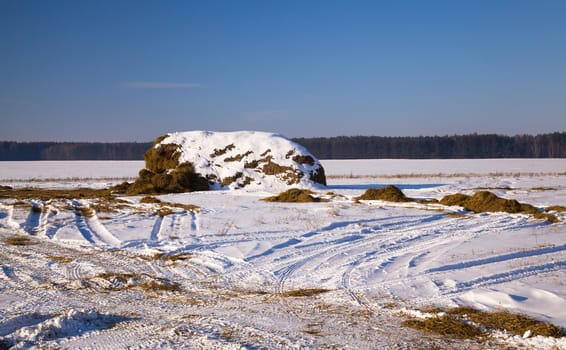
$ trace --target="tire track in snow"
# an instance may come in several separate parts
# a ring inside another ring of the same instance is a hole
[[[57,210],[51,207],[50,202],[44,202],[34,201],[32,203],[32,207],[24,225],[26,228],[25,230],[32,235],[41,236],[39,237],[49,238],[48,233],[49,221],[57,214]]]
[[[189,211],[189,213],[191,217],[191,230],[194,232],[198,232],[200,231],[199,222],[199,214],[194,211]]]
[[[162,229],[163,221],[163,217],[159,215],[157,215],[154,224],[150,233],[150,238],[149,236],[150,241],[157,241],[159,238],[161,234],[160,233]]]
[[[164,216],[159,224],[159,229],[156,236],[158,241],[162,241],[166,240],[170,241],[179,238],[182,234],[182,227],[184,219],[184,214],[172,213],[172,214]]]
[[[352,289],[351,284],[351,276],[352,272],[357,268],[358,263],[356,262],[346,269],[346,270],[342,275],[340,288],[344,290],[354,302],[369,309],[370,308],[369,304],[365,298]]]
[[[422,219],[417,219],[410,222],[397,222],[398,217],[384,219],[370,220],[375,221],[393,220],[392,222],[371,227],[360,227],[360,222],[364,224],[368,220],[355,221],[351,221],[346,225],[330,225],[321,229],[309,232],[299,237],[304,239],[291,238],[284,242],[269,249],[265,252],[249,258],[247,260],[253,260],[259,257],[263,257],[271,258],[267,261],[276,260],[280,260],[294,256],[302,258],[306,252],[317,252],[333,250],[337,247],[346,246],[350,245],[354,246],[371,244],[375,240],[379,241],[384,240],[384,243],[389,238],[393,239],[396,237],[388,237],[389,233],[409,232],[414,228],[414,224],[431,222],[431,217],[428,216]],[[332,241],[325,240],[319,242],[317,235],[323,232],[329,234],[339,237]],[[350,226],[356,226],[354,230],[340,231],[334,231],[337,229],[347,228]],[[436,223],[420,226],[422,228],[431,227],[437,227]],[[274,253],[279,253],[284,257],[268,257]],[[289,254],[287,248],[297,248]],[[439,219],[442,215],[438,215],[434,218]],[[305,236],[310,239],[304,241]],[[307,242],[315,241],[311,243]]]
[[[105,228],[103,224],[99,220],[93,209],[91,209],[87,203],[82,203],[77,201],[73,201],[73,205],[75,212],[75,222],[78,229],[86,240],[93,244],[98,244],[116,246],[120,245],[121,241]],[[92,210],[92,214],[88,216],[83,215],[84,211],[89,209]]]
[[[473,289],[512,281],[544,273],[552,272],[566,268],[566,260],[554,262],[544,264],[532,265],[522,268],[486,276],[463,282],[457,282],[453,289],[445,292],[445,294],[452,294],[461,293]]]
[[[495,222],[489,221],[478,225],[476,220],[463,223],[453,223],[439,227],[441,230],[440,234],[428,235],[431,239],[417,243],[419,244],[412,243],[408,245],[393,246],[386,249],[382,252],[376,250],[376,254],[360,254],[358,258],[354,259],[355,264],[353,269],[345,271],[350,274],[356,269],[360,268],[367,265],[377,265],[380,269],[394,264],[396,260],[405,261],[408,255],[413,256],[408,261],[406,266],[404,275],[399,278],[386,278],[379,282],[384,288],[389,284],[393,284],[405,279],[410,278],[409,270],[415,266],[410,265],[419,257],[425,256],[436,247],[440,245],[451,244],[462,242],[481,234],[486,231],[492,232],[502,229],[513,229],[508,220],[504,219]],[[521,227],[522,218],[517,218],[516,223],[517,227]],[[450,235],[450,239],[447,240],[446,234]],[[418,277],[423,277],[420,273]],[[484,221],[485,217],[480,219]],[[397,272],[401,269],[395,269]]]
[[[31,207],[25,221],[21,226],[25,231],[31,235],[37,235],[41,222],[41,217],[44,210],[44,203],[36,200],[30,202]]]
[[[281,273],[278,284],[278,289],[283,290],[283,286],[290,277],[305,266],[316,264],[310,271],[320,271],[320,275],[324,273],[320,266],[331,266],[331,270],[336,273],[336,266],[346,266],[341,278],[339,284],[352,298],[356,302],[360,303],[361,299],[351,285],[351,274],[361,266],[368,265],[383,264],[390,264],[396,259],[407,254],[421,253],[429,251],[439,244],[445,244],[447,240],[446,234],[451,235],[451,244],[454,240],[462,241],[473,237],[487,230],[494,231],[504,228],[509,228],[509,220],[489,221],[477,226],[477,221],[467,222],[455,221],[439,226],[437,222],[428,225],[429,220],[424,219],[424,225],[407,227],[400,224],[400,229],[390,230],[396,236],[389,236],[384,240],[382,235],[375,235],[371,238],[360,242],[338,246],[333,245],[316,254],[307,256],[295,263],[288,269],[280,269]],[[324,256],[326,260],[320,261]],[[412,237],[410,233],[416,233]],[[385,278],[384,283],[389,282]],[[519,217],[518,221],[523,221]]]
[[[278,277],[277,288],[278,292],[284,291],[284,285],[289,278],[300,268],[310,262],[316,262],[326,256],[324,262],[319,262],[317,266],[323,265],[326,260],[327,261],[338,256],[344,256],[350,251],[358,251],[369,246],[373,246],[377,243],[381,243],[381,248],[393,249],[393,247],[400,244],[396,237],[387,237],[384,241],[384,236],[378,233],[384,233],[380,230],[385,226],[388,232],[392,231],[396,233],[405,232],[414,232],[415,228],[405,222],[400,223],[395,221],[390,224],[375,227],[371,229],[373,234],[364,233],[365,240],[338,240],[339,243],[323,245],[323,248],[319,247],[313,248],[314,245],[303,245],[309,249],[304,249],[298,252],[294,252],[298,260],[282,268],[277,269],[274,273]],[[417,221],[426,223],[419,228],[423,229],[427,227],[437,227],[436,219],[440,216],[436,215],[432,217],[426,217]],[[401,241],[401,244],[406,244],[413,241],[422,239],[423,235],[418,235],[414,237],[406,237]],[[348,231],[341,235],[357,236],[360,230],[359,227],[355,232]],[[305,251],[311,250],[317,253],[305,256]],[[388,240],[393,240],[390,246],[384,245]],[[402,231],[394,228],[397,226],[403,227]],[[292,253],[287,256],[287,260],[292,259]],[[293,247],[295,245],[285,245],[283,248]],[[343,276],[343,281],[350,277]],[[349,294],[351,289],[347,289]],[[367,231],[367,228],[362,229]]]
[[[4,227],[10,229],[21,230],[21,226],[16,222],[13,219],[13,211],[14,207],[11,205],[5,205],[1,203],[0,204],[0,227]]]
[[[429,269],[425,271],[426,273],[445,272],[456,270],[463,269],[496,263],[517,259],[554,253],[566,251],[566,244],[564,245],[534,249],[512,253],[494,256],[482,259],[473,260],[452,264],[445,265]]]

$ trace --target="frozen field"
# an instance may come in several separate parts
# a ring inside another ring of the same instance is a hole
[[[140,197],[124,197],[125,202],[105,212],[89,200],[55,200],[51,201],[0,199],[0,344],[23,348],[115,348],[266,349],[335,348],[340,349],[485,348],[487,344],[446,339],[399,326],[410,311],[432,306],[468,305],[484,310],[503,308],[566,327],[566,213],[554,213],[562,222],[551,224],[523,214],[493,213],[472,214],[460,208],[428,204],[352,200],[368,188],[394,184],[408,196],[417,199],[439,199],[450,193],[470,194],[485,188],[500,196],[542,207],[566,204],[566,159],[499,160],[374,160],[322,161],[328,177],[328,187],[315,189],[328,202],[312,203],[270,203],[259,200],[274,193],[243,191],[216,191],[157,196],[162,201],[199,206],[194,212],[174,207],[168,216],[155,215],[157,204],[140,203]],[[0,162],[0,185],[15,187],[104,187],[135,177],[144,162]],[[489,346],[566,349],[566,339],[513,337],[502,334],[488,341]]]

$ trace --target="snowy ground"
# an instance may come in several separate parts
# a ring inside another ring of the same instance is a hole
[[[566,327],[566,214],[555,214],[564,221],[552,225],[522,214],[469,214],[460,208],[411,203],[399,204],[377,201],[355,203],[352,199],[368,188],[394,184],[412,198],[439,198],[455,192],[471,193],[486,187],[498,195],[539,206],[566,205],[566,161],[552,160],[393,160],[322,161],[327,173],[329,186],[318,190],[329,202],[298,204],[268,203],[259,200],[273,193],[248,191],[219,191],[159,196],[162,201],[199,205],[198,213],[177,208],[170,216],[154,216],[155,205],[139,203],[140,196],[125,198],[131,202],[113,213],[99,212],[90,217],[81,216],[76,209],[89,203],[60,201],[25,203],[3,199],[0,207],[0,343],[22,348],[49,346],[65,348],[352,348],[412,348],[416,347],[481,348],[486,344],[442,339],[400,327],[401,308],[416,309],[430,305],[468,305],[487,310],[501,308],[524,313]],[[136,175],[144,162],[0,162],[0,185],[51,187],[103,187]],[[519,347],[566,349],[566,340],[538,338],[493,339],[492,345],[501,343]],[[325,288],[327,293],[295,297],[292,293],[313,288]],[[25,245],[6,244],[11,237],[30,237]]]

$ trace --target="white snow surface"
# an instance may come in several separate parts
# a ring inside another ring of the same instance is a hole
[[[419,161],[400,160],[358,161],[323,161],[328,175],[328,187],[316,189],[317,195],[329,201],[317,203],[270,203],[259,200],[275,193],[263,190],[213,191],[158,196],[163,201],[198,205],[198,212],[172,207],[172,214],[162,217],[154,214],[158,205],[139,203],[140,197],[129,197],[113,212],[96,212],[90,217],[81,216],[77,209],[96,204],[93,200],[53,201],[0,199],[0,344],[22,348],[88,348],[289,349],[310,348],[393,349],[432,348],[479,349],[498,346],[534,349],[566,349],[566,338],[512,336],[504,332],[493,334],[489,344],[438,339],[400,326],[405,316],[428,317],[418,310],[428,306],[468,305],[484,310],[506,309],[566,327],[566,213],[554,212],[561,222],[552,225],[523,214],[494,213],[472,214],[460,208],[428,204],[366,201],[357,204],[353,198],[368,188],[396,184],[409,198],[441,198],[447,194],[488,189],[500,196],[543,207],[566,204],[566,162],[553,160],[474,160],[436,161],[426,161],[427,166],[418,167]],[[47,182],[12,179],[36,179],[44,162],[20,163],[19,172],[7,174],[0,168],[0,185],[55,187],[100,186],[114,175],[106,166],[104,177],[91,170],[86,180],[63,181],[71,170],[52,175]],[[310,288],[326,288],[328,292],[308,297],[287,297],[286,292]],[[7,244],[12,237],[26,237],[32,245]],[[116,174],[122,174],[132,163],[116,163]],[[72,169],[74,162],[64,162],[65,168]]]
[[[243,173],[241,180],[234,182],[226,187],[233,189],[242,187],[242,180],[246,177],[252,179],[251,184],[244,186],[249,189],[264,189],[281,191],[291,187],[312,188],[318,186],[310,179],[309,175],[321,167],[320,162],[304,147],[291,141],[280,134],[254,131],[222,132],[202,131],[173,132],[153,147],[159,147],[163,144],[172,144],[179,145],[181,155],[179,159],[179,163],[190,162],[194,167],[196,172],[206,177],[211,175],[218,179],[223,179],[231,177],[238,173]],[[289,184],[283,176],[268,175],[251,168],[244,168],[244,162],[261,161],[266,157],[271,157],[271,161],[281,166],[296,169],[305,174],[297,183]],[[310,156],[315,164],[303,164],[295,162],[292,158],[297,155]],[[228,160],[235,157],[242,158],[238,161]],[[221,155],[213,155],[219,151],[223,151]],[[219,185],[216,189],[223,187]]]

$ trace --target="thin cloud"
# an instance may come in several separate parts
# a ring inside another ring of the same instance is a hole
[[[158,82],[138,81],[133,82],[128,82],[124,85],[129,88],[142,89],[184,89],[201,88],[202,86],[201,84],[193,83],[166,82]]]

